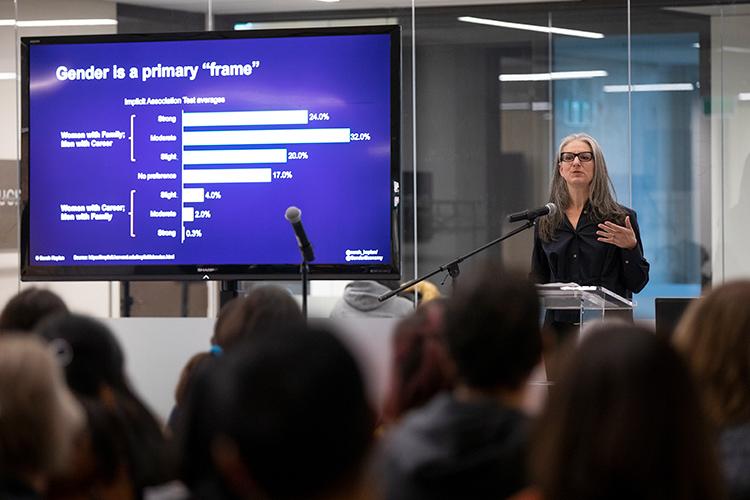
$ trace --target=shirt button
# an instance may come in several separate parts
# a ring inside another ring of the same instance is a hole
[[[629,264],[629,260],[625,260],[625,264]]]
[[[573,254],[573,258],[577,258],[577,254]],[[627,264],[627,261],[626,262]]]

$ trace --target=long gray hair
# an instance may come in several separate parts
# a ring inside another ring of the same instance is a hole
[[[606,163],[601,147],[595,139],[588,134],[580,133],[575,133],[564,138],[560,143],[554,165],[550,191],[550,201],[556,205],[557,209],[554,214],[540,218],[538,222],[539,234],[542,240],[549,241],[553,239],[556,229],[562,226],[565,209],[569,207],[571,201],[566,182],[560,173],[559,164],[561,155],[565,146],[572,141],[579,140],[589,144],[594,157],[594,173],[590,188],[588,201],[592,212],[592,218],[597,221],[611,220],[623,226],[627,214],[616,201],[614,186],[608,174]]]

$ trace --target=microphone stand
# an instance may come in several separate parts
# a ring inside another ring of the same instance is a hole
[[[447,271],[449,276],[452,278],[454,285],[456,280],[460,273],[459,264],[468,258],[509,238],[527,229],[532,228],[535,224],[535,219],[533,220],[527,220],[524,225],[518,227],[512,231],[446,264],[440,266],[436,269],[420,277],[406,283],[394,290],[388,292],[378,297],[378,301],[382,302],[423,281],[443,271]]]
[[[300,266],[300,270],[302,283],[302,310],[303,316],[306,320],[308,318],[307,309],[308,294],[309,272],[309,265],[303,254],[302,262]]]

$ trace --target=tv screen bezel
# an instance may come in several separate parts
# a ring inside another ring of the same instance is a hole
[[[300,264],[241,264],[231,265],[207,263],[200,265],[95,265],[80,266],[33,265],[30,258],[30,214],[32,193],[29,186],[31,148],[29,130],[30,47],[34,45],[93,44],[102,43],[142,43],[166,41],[190,41],[211,40],[388,34],[390,39],[391,103],[391,139],[390,192],[391,262],[387,264],[320,264],[313,262],[309,265],[311,279],[400,279],[401,268],[400,255],[401,233],[400,207],[401,163],[401,29],[399,25],[366,26],[235,31],[227,32],[198,32],[142,34],[82,35],[70,36],[22,37],[20,42],[21,62],[21,154],[19,175],[21,191],[19,203],[20,219],[20,277],[22,281],[145,281],[162,280],[185,281],[208,280],[294,280],[300,276]],[[290,244],[296,244],[291,226],[289,232]]]

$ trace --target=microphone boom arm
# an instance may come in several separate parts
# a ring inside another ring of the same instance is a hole
[[[423,281],[443,271],[447,271],[451,277],[456,278],[459,273],[459,264],[468,258],[489,248],[509,238],[534,226],[536,220],[527,220],[523,225],[516,228],[505,235],[501,236],[470,252],[446,264],[442,265],[430,272],[418,278],[412,280],[404,284],[398,288],[390,291],[378,297],[378,301],[382,302]]]

